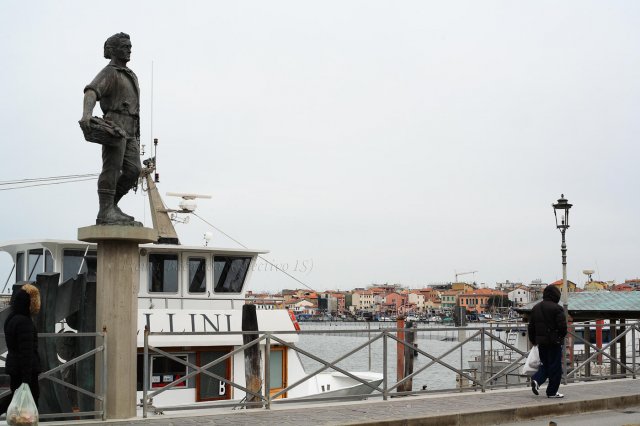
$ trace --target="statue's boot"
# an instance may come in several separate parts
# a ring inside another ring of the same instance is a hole
[[[114,207],[118,213],[128,218],[129,220],[134,221],[134,217],[125,213],[119,208],[118,203],[124,194],[120,194],[117,190],[114,197]]]
[[[135,218],[134,217],[123,212],[117,205],[118,204],[114,204],[114,207],[115,209],[118,213],[119,214],[127,218],[128,220],[133,221],[134,221]]]
[[[96,224],[101,225],[115,224],[122,225],[129,225],[133,224],[133,218],[118,211],[114,202],[114,197],[115,193],[112,191],[107,191],[103,190],[98,192],[99,198],[99,205],[100,207],[96,221]]]

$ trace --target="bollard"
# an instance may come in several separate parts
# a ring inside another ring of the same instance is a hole
[[[244,349],[245,373],[246,386],[249,391],[260,394],[262,386],[261,379],[260,350],[259,343]],[[255,334],[243,334],[243,344],[247,344],[252,341],[258,339],[258,327],[256,310],[256,306],[252,304],[245,304],[242,308],[242,331],[255,331]],[[247,394],[246,399],[247,403],[255,402],[259,402],[260,398],[251,394]],[[246,408],[258,408],[258,406],[249,404]]]
[[[405,322],[404,317],[398,317],[397,322],[397,336],[398,340],[396,343],[397,364],[396,373],[397,382],[399,382],[404,378],[405,352],[404,350],[405,346],[402,342],[404,341],[405,337],[404,329],[405,327]],[[398,392],[402,391],[404,385],[400,385],[397,389]]]
[[[405,325],[407,330],[405,333],[405,340],[407,344],[404,347],[404,370],[403,379],[409,376],[413,373],[414,357],[414,351],[409,345],[414,345],[415,336],[415,332],[411,330],[413,327],[413,323],[409,321]],[[402,391],[412,391],[412,385],[413,379],[411,378],[402,384]]]

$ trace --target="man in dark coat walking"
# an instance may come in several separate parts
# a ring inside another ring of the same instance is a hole
[[[566,319],[563,308],[558,303],[562,294],[555,285],[548,285],[543,292],[543,300],[533,307],[528,327],[528,334],[530,342],[538,347],[541,364],[538,370],[532,378],[531,386],[534,394],[539,395],[539,387],[549,378],[549,383],[545,391],[548,398],[564,398],[563,394],[558,393],[562,375],[562,347],[567,331]]]

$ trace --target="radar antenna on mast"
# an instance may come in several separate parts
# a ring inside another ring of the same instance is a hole
[[[587,282],[591,282],[593,281],[592,276],[595,272],[595,270],[582,270],[583,274],[587,275]]]
[[[210,195],[206,195],[189,193],[181,193],[167,192],[166,195],[169,196],[181,197],[182,199],[179,204],[179,209],[177,210],[172,209],[167,211],[171,213],[170,217],[172,221],[186,224],[189,222],[189,218],[188,214],[193,213],[197,207],[196,198],[206,199],[210,199],[212,197]],[[186,214],[186,216],[180,216],[180,214]]]
[[[177,196],[183,199],[179,205],[179,209],[171,209],[167,208],[162,199],[155,183],[159,182],[159,176],[156,172],[156,157],[154,156],[143,161],[142,178],[146,183],[150,206],[151,215],[154,229],[158,232],[158,244],[174,244],[179,245],[180,243],[172,221],[186,224],[189,220],[189,216],[183,217],[179,215],[193,213],[197,206],[195,198],[212,198],[208,195],[204,195],[188,193],[166,193],[170,196]],[[155,152],[157,152],[157,144],[158,140],[154,139]]]

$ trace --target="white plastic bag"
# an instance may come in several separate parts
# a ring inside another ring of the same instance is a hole
[[[537,372],[541,362],[540,361],[538,347],[537,345],[532,347],[527,358],[525,363],[522,368],[522,374],[531,376]]]
[[[7,411],[6,415],[7,425],[12,426],[37,426],[39,417],[37,408],[29,387],[27,383],[23,383],[15,392]]]

